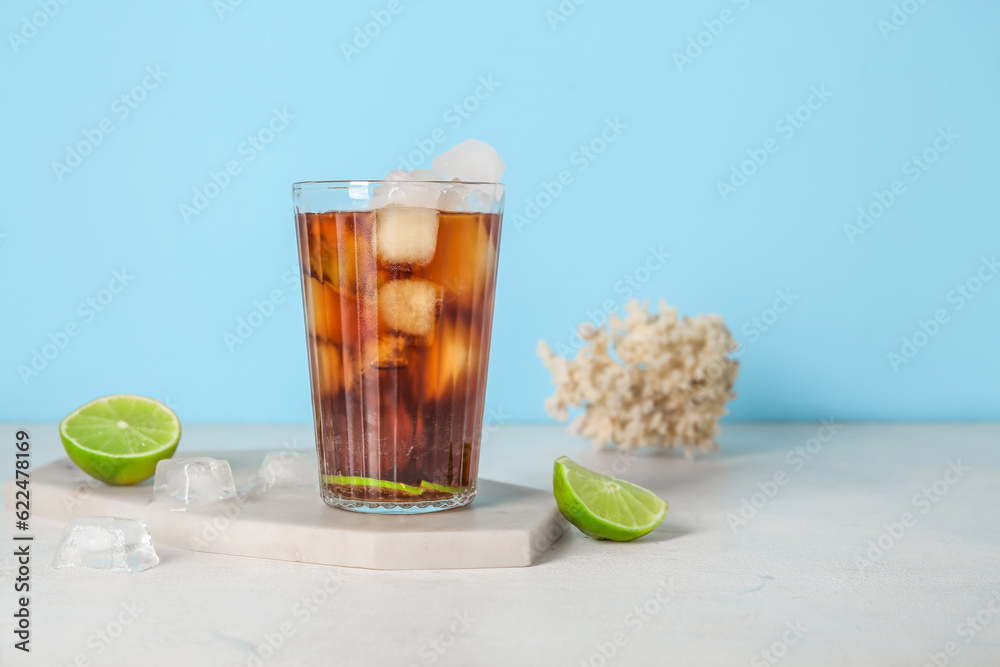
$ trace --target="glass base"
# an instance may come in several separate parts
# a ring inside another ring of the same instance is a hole
[[[326,488],[321,488],[321,495],[325,503],[333,507],[355,512],[377,514],[423,514],[437,512],[462,507],[472,502],[476,493],[475,484],[462,493],[447,498],[425,501],[403,502],[379,501],[367,501],[343,497]]]

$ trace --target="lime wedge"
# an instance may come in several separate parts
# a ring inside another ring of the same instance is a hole
[[[60,436],[69,458],[89,475],[108,484],[125,485],[137,483],[153,476],[158,461],[173,456],[181,435],[181,427],[177,416],[168,408],[156,400],[136,395],[121,394],[103,397],[90,402],[70,413],[60,424]]]
[[[418,487],[399,482],[356,476],[324,475],[323,480],[325,483],[338,485],[347,485],[370,486],[400,491],[407,494],[414,495],[419,495],[423,493],[423,489]]]
[[[465,491],[465,487],[457,487],[438,484],[425,481],[421,481],[420,486],[422,488],[452,494],[457,494]]]
[[[619,541],[630,541],[647,534],[661,524],[668,510],[668,503],[650,491],[642,487],[597,473],[577,464],[567,457],[561,457],[554,462],[554,493],[559,510],[567,520],[592,538]]]

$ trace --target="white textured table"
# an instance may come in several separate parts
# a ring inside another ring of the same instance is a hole
[[[702,665],[1000,665],[1000,425],[834,425],[728,425],[719,454],[693,461],[671,456],[597,454],[556,427],[505,426],[488,436],[480,472],[496,479],[549,489],[552,460],[563,454],[655,489],[672,503],[663,527],[630,545],[596,542],[572,530],[532,567],[497,570],[381,572],[202,554],[161,546],[159,567],[134,575],[54,571],[49,564],[61,525],[33,519],[31,655],[13,651],[13,514],[5,513],[2,527],[0,665],[397,665]],[[284,440],[307,446],[311,431],[305,426],[188,426],[181,447],[190,450],[237,448],[280,449]],[[30,425],[35,466],[62,455],[54,425],[3,424],[1,474],[12,475],[14,431]]]

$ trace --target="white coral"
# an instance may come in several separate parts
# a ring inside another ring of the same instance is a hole
[[[738,372],[738,363],[728,356],[738,348],[720,315],[700,315],[678,319],[676,309],[659,300],[659,313],[649,313],[647,300],[641,305],[634,300],[626,304],[624,320],[612,313],[605,327],[595,328],[587,322],[578,330],[584,343],[572,360],[553,352],[544,341],[539,341],[538,352],[556,387],[555,394],[547,399],[544,407],[551,416],[561,421],[569,419],[569,408],[583,408],[568,428],[571,432],[591,439],[597,448],[611,443],[627,450],[642,446],[685,447],[688,456],[696,450],[711,451],[717,449],[718,420],[727,413],[726,403],[737,396],[731,391]]]

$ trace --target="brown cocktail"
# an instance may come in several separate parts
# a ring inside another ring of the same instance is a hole
[[[450,183],[387,184],[368,182],[296,183],[297,229],[302,271],[316,435],[323,497],[328,504],[361,512],[426,512],[465,505],[474,497],[484,405],[503,201],[503,185]],[[403,187],[424,189],[441,208],[386,203],[380,206],[378,189]]]

